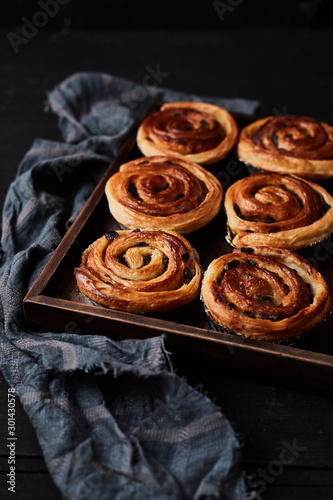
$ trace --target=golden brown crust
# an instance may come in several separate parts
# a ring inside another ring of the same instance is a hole
[[[329,315],[332,302],[328,287],[323,277],[309,262],[290,251],[283,249],[275,249],[267,247],[254,247],[252,248],[238,249],[215,260],[210,264],[203,278],[201,295],[208,315],[219,325],[230,332],[262,340],[279,341],[292,339],[308,331],[321,322]]]
[[[323,122],[312,118],[296,116],[272,116],[254,122],[246,127],[241,131],[238,143],[238,155],[241,160],[260,169],[280,173],[291,174],[310,179],[325,179],[333,176],[333,127]]]
[[[181,102],[165,103],[160,110],[148,116],[139,128],[137,136],[137,145],[145,156],[164,155],[171,155],[184,160],[204,165],[216,163],[225,157],[235,145],[238,135],[238,129],[235,121],[227,110],[211,104],[199,102]]]
[[[143,157],[122,165],[118,173],[114,174],[107,182],[105,190],[111,213],[117,221],[128,228],[174,230],[182,234],[190,233],[199,229],[212,220],[218,213],[222,200],[222,189],[218,180],[209,172],[200,166],[172,157],[161,156],[157,157]]]
[[[230,243],[235,247],[266,245],[278,248],[299,249],[310,245],[322,240],[333,232],[333,197],[323,188],[314,183],[292,176],[270,173],[263,173],[249,176],[234,183],[226,192],[225,201],[229,238]]]
[[[98,304],[117,310],[138,313],[147,313],[167,310],[180,307],[190,303],[198,296],[200,290],[201,276],[201,270],[196,253],[187,240],[183,237],[174,232],[154,231],[129,231],[121,230],[108,233],[91,244],[82,255],[82,263],[74,272],[78,286],[82,293]]]

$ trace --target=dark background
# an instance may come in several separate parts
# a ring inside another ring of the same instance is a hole
[[[142,82],[148,66],[169,73],[162,86],[198,94],[225,97],[242,97],[260,100],[262,115],[282,113],[306,114],[333,123],[333,36],[333,2],[329,0],[277,0],[224,0],[225,5],[234,6],[223,15],[216,2],[201,0],[183,1],[69,0],[26,44],[20,44],[16,54],[7,36],[11,33],[20,34],[26,18],[30,22],[41,8],[37,0],[4,0],[0,7],[0,202],[2,206],[8,186],[14,178],[19,163],[36,137],[52,140],[62,140],[55,115],[44,111],[46,92],[74,73],[81,71],[104,72]],[[241,440],[244,469],[258,479],[258,472],[277,462],[285,441],[307,448],[293,463],[266,485],[262,500],[333,500],[333,399],[326,394],[312,393],[305,388],[284,388],[268,378],[257,380],[241,373],[230,373],[221,366],[204,367],[173,356],[176,370],[193,385],[201,384],[232,423]],[[33,427],[17,401],[17,500],[60,500],[61,496],[49,475]],[[10,498],[5,483],[8,470],[5,436],[7,385],[0,373],[0,499]]]
[[[162,1],[146,0],[68,0],[65,4],[60,6],[61,12],[50,21],[49,28],[55,28],[70,27],[74,29],[161,29],[209,29],[220,28],[220,20],[216,12],[216,8],[219,4],[221,13],[221,3],[228,4],[228,1],[217,3],[204,0],[166,0]],[[241,28],[250,26],[257,27],[277,26],[292,27],[308,27],[315,28],[332,26],[333,3],[329,0],[280,0],[276,1],[262,0],[231,0],[229,4],[234,9],[231,15],[226,14],[223,29]],[[4,12],[0,20],[0,26],[11,26],[20,25],[21,16],[26,16],[29,20],[40,7],[37,0],[12,0],[3,3],[2,8]],[[45,4],[47,0],[40,0]]]

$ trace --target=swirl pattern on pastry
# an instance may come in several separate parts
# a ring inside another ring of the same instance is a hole
[[[81,265],[74,272],[78,286],[82,293],[98,304],[117,310],[138,313],[145,313],[161,311],[177,308],[190,303],[197,297],[200,291],[201,275],[201,270],[196,253],[187,240],[174,232],[129,230],[121,230],[108,233],[94,242],[83,252]]]
[[[119,171],[108,180],[105,190],[111,213],[118,222],[129,228],[174,230],[183,234],[195,231],[205,225],[217,215],[222,201],[222,189],[218,180],[209,172],[200,166],[171,157],[160,156],[158,157],[145,157],[137,159],[122,165]]]
[[[244,128],[241,132],[238,144],[238,155],[241,160],[260,169],[283,173],[295,174],[301,177],[312,179],[324,179],[333,176],[333,127],[316,119],[302,116],[275,116],[256,121]]]
[[[315,243],[325,238],[333,232],[333,197],[323,188],[314,183],[292,176],[270,173],[263,173],[251,175],[236,182],[226,191],[225,202],[229,239],[230,243],[235,247],[266,245],[280,248],[299,249]]]
[[[236,143],[238,135],[238,129],[235,121],[228,111],[215,105],[198,102],[184,102],[165,103],[158,112],[153,113],[146,118],[139,128],[137,136],[137,144],[145,156],[160,155],[171,155],[181,159],[204,165],[216,163],[227,155]]]
[[[241,249],[235,249],[232,253],[221,256],[210,264],[204,276],[202,284],[202,297],[208,316],[223,329],[230,332],[262,340],[275,341],[288,340],[296,337],[308,331],[321,322],[330,314],[332,300],[327,285],[322,275],[307,261],[289,250],[266,247],[248,247]]]

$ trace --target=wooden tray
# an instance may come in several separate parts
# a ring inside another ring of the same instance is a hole
[[[166,333],[166,347],[182,359],[194,363],[215,363],[223,370],[252,374],[264,380],[299,388],[328,392],[332,392],[333,370],[333,320],[332,315],[325,323],[291,345],[283,345],[248,339],[234,335],[224,334],[213,331],[209,324],[202,304],[198,298],[176,320],[168,321],[155,317],[115,311],[93,304],[78,290],[72,270],[80,264],[82,252],[88,245],[108,231],[119,229],[119,225],[110,214],[104,192],[107,179],[118,170],[122,163],[142,156],[136,146],[136,127],[134,127],[121,149],[87,202],[24,299],[24,312],[27,326],[40,331],[57,331],[79,334],[101,334],[117,340],[131,338],[144,338]],[[204,228],[192,234],[185,236],[197,250],[204,270],[213,259],[232,250],[226,241],[226,219],[222,209],[218,216]],[[248,174],[246,168],[230,155],[214,168],[215,175],[220,179],[224,188],[239,178]],[[328,256],[319,266],[333,292],[332,257]],[[233,114],[241,127],[253,120],[253,116]],[[153,103],[146,111],[145,116],[158,108],[159,103]]]

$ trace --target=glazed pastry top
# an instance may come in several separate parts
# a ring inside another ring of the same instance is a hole
[[[178,158],[205,165],[216,163],[227,155],[235,144],[238,136],[238,129],[235,121],[227,110],[211,104],[196,102],[175,102],[162,105],[160,110],[148,116],[139,128],[137,136],[138,146],[145,156],[158,155],[172,155]]]

